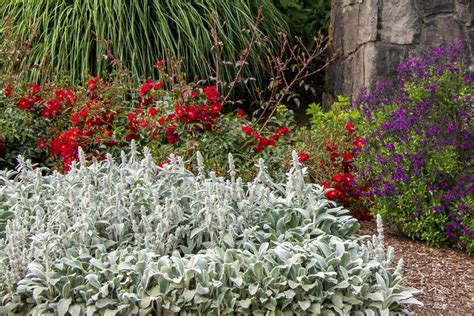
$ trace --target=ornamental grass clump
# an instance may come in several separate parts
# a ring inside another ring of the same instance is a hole
[[[46,80],[45,73],[49,75],[66,73],[70,75],[72,84],[86,80],[89,74],[103,76],[114,67],[114,61],[110,56],[120,60],[137,80],[140,76],[152,76],[154,72],[152,66],[156,60],[171,57],[185,60],[185,69],[189,79],[208,78],[211,74],[209,64],[214,62],[214,49],[219,49],[224,60],[234,63],[239,60],[239,54],[247,45],[251,37],[244,29],[255,30],[262,47],[256,47],[248,60],[253,77],[260,81],[265,77],[263,67],[266,51],[275,49],[275,42],[266,41],[267,38],[278,39],[278,31],[289,32],[283,15],[269,0],[201,1],[185,1],[181,0],[167,1],[117,1],[105,0],[99,1],[85,0],[81,1],[15,0],[0,2],[0,14],[4,22],[9,18],[13,21],[14,33],[19,35],[24,40],[32,38],[29,54],[20,56],[19,67],[23,69],[33,69],[27,76],[31,81]],[[230,82],[234,77],[236,69],[232,67],[222,67],[218,77]],[[210,32],[214,22],[218,24],[218,33],[222,47],[213,47],[212,37]],[[259,6],[265,19],[259,25],[256,21]],[[244,70],[245,76],[250,76],[249,70]]]
[[[285,183],[275,183],[268,175],[262,160],[258,167],[259,171],[254,181],[245,183],[236,175],[232,156],[229,156],[229,178],[217,177],[214,172],[205,173],[202,157],[198,155],[198,175],[188,172],[180,158],[170,157],[169,164],[159,167],[146,149],[142,160],[137,159],[137,152],[133,144],[129,155],[123,154],[117,162],[109,155],[105,161],[88,163],[82,152],[79,163],[74,162],[67,174],[52,173],[46,168],[36,168],[21,159],[18,172],[4,171],[0,173],[1,218],[7,219],[3,222],[0,257],[0,283],[1,313],[76,315],[90,314],[111,315],[165,314],[183,312],[193,314],[230,314],[235,313],[259,315],[270,313],[300,314],[309,313],[371,315],[402,311],[405,304],[418,302],[412,297],[416,290],[402,287],[401,264],[395,269],[391,268],[393,249],[385,252],[382,234],[367,245],[353,235],[359,223],[345,210],[324,198],[325,189],[321,186],[304,182],[305,169],[299,163],[297,154],[293,153],[293,164]]]
[[[460,247],[470,253],[474,252],[474,191],[472,170],[474,166],[473,81],[473,73],[469,71],[470,59],[462,42],[449,48],[438,48],[420,57],[413,55],[398,66],[399,81],[398,85],[392,86],[381,84],[362,94],[356,105],[363,114],[365,136],[363,154],[356,162],[362,177],[373,184],[371,202],[373,202],[372,208],[410,237],[420,239],[434,245],[450,245]]]

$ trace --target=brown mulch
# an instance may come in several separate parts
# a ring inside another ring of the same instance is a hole
[[[385,247],[391,246],[395,248],[396,263],[400,257],[404,259],[404,286],[413,287],[423,291],[415,297],[422,302],[425,306],[411,308],[415,315],[474,315],[474,258],[459,250],[447,248],[435,248],[420,242],[412,240],[398,234],[393,229],[385,228]],[[361,222],[360,235],[371,235],[376,234],[376,222]]]

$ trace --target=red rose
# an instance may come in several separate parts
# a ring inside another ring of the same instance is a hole
[[[145,128],[149,125],[149,124],[148,120],[144,120],[140,122],[139,125],[140,127]]]
[[[157,109],[155,108],[149,108],[148,110],[148,114],[151,116],[155,116],[157,113]]]
[[[353,123],[351,122],[352,123],[348,123],[345,128],[346,128],[346,129],[349,133],[353,133],[355,131],[355,127]]]
[[[187,117],[186,121],[189,123],[194,122],[196,121],[198,117],[198,113],[196,108],[193,106],[188,106],[186,110],[186,117]]]
[[[237,111],[237,117],[242,118],[245,116],[245,111],[243,109],[239,108]]]
[[[269,139],[265,137],[261,137],[263,138],[260,138],[260,141],[259,146],[261,147],[265,147],[269,145]]]
[[[158,60],[154,65],[155,68],[160,69],[164,67],[164,61],[162,60]]]
[[[155,91],[161,88],[165,85],[163,82],[159,82],[155,84],[153,88]]]
[[[220,94],[217,90],[217,86],[213,85],[215,86],[204,87],[203,90],[206,95],[208,102],[213,102],[217,101],[220,96]]]
[[[252,128],[248,126],[244,126],[246,125],[242,126],[242,131],[248,135],[251,135],[252,133]]]
[[[274,132],[273,136],[273,140],[277,141],[279,139],[280,135],[281,132],[278,130]]]
[[[140,88],[139,90],[140,94],[144,95],[148,93],[151,90],[153,82],[152,80],[149,80],[143,84]]]
[[[341,182],[345,181],[346,178],[345,175],[338,173],[339,174],[335,174],[332,178],[333,181],[336,182]]]
[[[183,117],[185,114],[183,107],[181,105],[177,105],[179,106],[176,106],[175,111],[177,116],[179,117]]]
[[[279,129],[280,133],[285,134],[283,135],[287,135],[289,134],[289,130],[288,127],[284,126],[286,127],[282,127]]]
[[[86,109],[82,109],[79,114],[80,117],[82,118],[86,118],[88,115],[88,110]]]
[[[41,86],[38,84],[32,84],[31,87],[31,94],[35,95],[36,94],[41,90]]]
[[[16,105],[16,106],[22,110],[26,110],[30,108],[34,105],[34,101],[33,103],[32,100],[24,98],[20,98],[20,99]]]
[[[345,152],[344,154],[343,152],[343,161],[349,161],[353,159],[353,155],[349,153]]]
[[[334,189],[326,193],[325,194],[326,198],[328,198],[330,200],[336,200],[340,194],[342,192],[337,189]]]
[[[37,142],[37,146],[39,150],[43,150],[46,145],[44,140],[38,140]]]
[[[300,158],[298,159],[300,163],[304,163],[306,160],[310,158],[310,155],[309,154],[305,152],[300,152],[302,153],[299,153],[298,157]]]
[[[222,109],[222,107],[221,103],[215,102],[217,103],[212,103],[210,107],[211,107],[211,112],[218,113],[220,113]]]
[[[5,90],[4,95],[6,96],[4,97],[8,97],[12,94],[13,90],[13,86],[9,85]]]

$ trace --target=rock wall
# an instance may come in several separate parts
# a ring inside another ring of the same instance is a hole
[[[325,91],[323,95],[323,106],[328,107],[337,95],[356,97],[361,88],[377,81],[390,81],[395,77],[397,64],[405,58],[410,50],[423,51],[443,44],[448,45],[454,43],[460,39],[468,41],[471,54],[474,50],[474,0],[332,0],[331,23],[331,33],[333,40],[333,50],[340,54],[338,59],[327,68],[325,83]]]

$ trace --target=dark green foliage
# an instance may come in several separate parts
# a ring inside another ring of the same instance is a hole
[[[329,23],[331,5],[330,0],[273,0],[275,6],[286,16],[291,34],[302,37],[303,41],[308,45],[312,44],[314,35],[320,32],[326,34]]]

